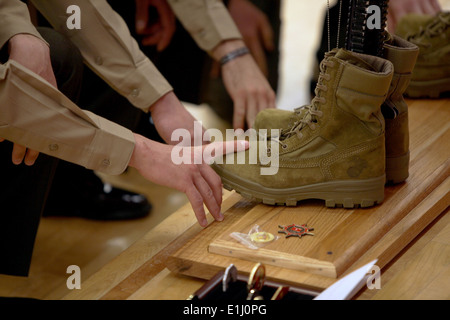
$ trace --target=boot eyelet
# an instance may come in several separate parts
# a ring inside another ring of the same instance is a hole
[[[288,147],[288,145],[284,144],[282,146],[283,149],[287,149]]]

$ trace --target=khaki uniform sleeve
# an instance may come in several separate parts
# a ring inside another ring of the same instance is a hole
[[[202,49],[209,52],[217,46],[221,41],[236,39],[243,39],[237,27],[224,4],[221,0],[168,0],[177,17],[199,46]]]
[[[46,42],[41,36],[31,22],[31,21],[27,5],[18,0],[0,0],[0,48],[2,48],[8,41],[11,37],[17,34],[30,34],[35,36]]]
[[[109,5],[105,0],[32,0],[35,6],[53,26],[56,30],[66,35],[80,50],[87,65],[110,85],[114,89],[129,100],[135,106],[147,112],[150,106],[167,93],[173,90],[171,86],[139,48],[138,44],[131,35],[125,22]],[[81,29],[69,29],[67,25],[67,19],[73,14],[65,12],[70,5],[77,5],[80,9]]]
[[[132,132],[114,123],[79,108],[60,92],[49,84],[43,79],[14,61],[10,60],[5,64],[0,66],[0,137],[28,147],[28,148],[107,174],[116,175],[121,173],[126,169],[134,149],[134,137]]]

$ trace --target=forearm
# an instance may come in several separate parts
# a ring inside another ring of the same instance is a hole
[[[169,0],[168,1],[177,17],[199,46],[199,47],[208,52],[210,52],[222,42],[228,40],[243,39],[231,16],[221,0],[191,0],[187,1]]]
[[[34,0],[33,2],[37,9],[43,14],[56,30],[66,35],[80,50],[87,65],[113,88],[127,99],[135,106],[145,111],[154,103],[164,95],[173,89],[170,85],[146,56],[141,52],[137,43],[131,36],[125,21],[103,0],[52,0],[40,1]],[[81,12],[81,29],[69,30],[66,25],[67,15],[66,10],[69,5],[79,5]]]
[[[9,61],[4,65],[0,65],[0,137],[25,146],[34,150],[95,170],[108,174],[120,174],[126,169],[134,148],[134,137],[130,131],[107,120],[79,108],[55,88],[38,76],[14,61]]]

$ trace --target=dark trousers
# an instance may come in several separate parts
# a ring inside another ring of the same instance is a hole
[[[55,158],[40,154],[35,164],[29,167],[23,164],[17,166],[12,163],[11,158],[13,143],[5,141],[0,144],[0,216],[0,274],[4,274],[20,276],[28,276],[34,244],[40,219],[58,162]],[[44,28],[38,30],[50,45],[52,64],[60,91],[76,103],[80,92],[83,66],[81,56],[78,51],[70,42],[53,30]],[[7,59],[3,51],[3,57]]]

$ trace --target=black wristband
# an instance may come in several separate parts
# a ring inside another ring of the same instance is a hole
[[[234,60],[234,59],[244,55],[250,53],[248,49],[249,48],[243,47],[238,49],[237,49],[227,54],[220,59],[220,63],[222,66],[230,61]]]

